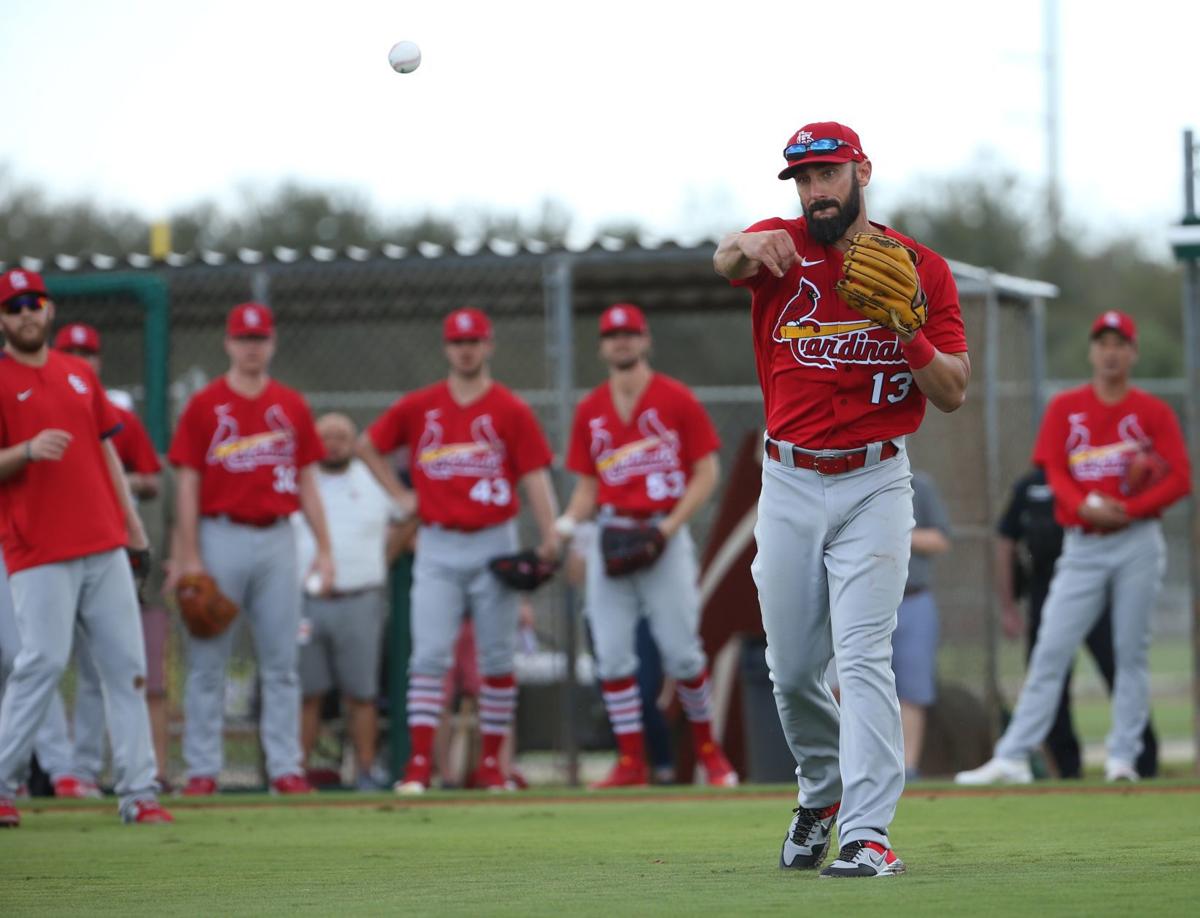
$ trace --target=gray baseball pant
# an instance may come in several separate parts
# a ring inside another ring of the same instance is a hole
[[[46,717],[71,654],[75,625],[78,620],[100,673],[108,721],[112,728],[115,788],[123,810],[138,799],[152,799],[156,793],[156,768],[144,691],[146,668],[140,618],[132,574],[124,550],[120,549],[35,567],[12,574],[10,582],[21,647],[0,708],[0,796],[12,796],[27,765],[37,730]]]
[[[897,456],[843,474],[826,476],[765,458],[755,534],[758,550],[752,566],[768,642],[766,655],[783,732],[796,759],[800,806],[822,808],[840,800],[839,837],[842,844],[860,840],[888,844],[887,832],[904,786],[903,745],[900,715],[891,660],[891,640],[907,574],[913,525],[911,470],[904,449]],[[826,667],[835,653],[841,688],[841,712],[825,679]]]
[[[286,518],[265,529],[241,525],[224,518],[204,518],[198,528],[203,565],[222,591],[242,610],[233,626],[212,640],[185,635],[188,668],[184,692],[185,723],[183,749],[187,775],[218,778],[223,766],[224,690],[229,659],[240,623],[249,624],[262,692],[260,734],[269,780],[302,772],[299,725],[301,699],[297,667],[301,593],[294,534]]]
[[[409,669],[412,674],[440,678],[452,666],[454,645],[465,610],[471,609],[482,676],[512,674],[516,647],[518,612],[517,594],[502,583],[486,565],[491,558],[517,551],[518,542],[515,520],[503,524],[470,533],[423,525],[419,531],[411,594],[411,631],[413,645]]]
[[[1151,638],[1151,618],[1166,569],[1166,548],[1158,520],[1141,520],[1111,534],[1085,534],[1076,528],[1065,533],[1063,551],[1057,561],[1025,680],[1011,722],[995,748],[997,758],[1022,759],[1043,742],[1053,723],[1064,681],[1085,638],[1103,612],[1106,601],[1111,601],[1115,663],[1111,728],[1106,741],[1108,759],[1132,765],[1142,750],[1142,736],[1150,711],[1148,652]]]

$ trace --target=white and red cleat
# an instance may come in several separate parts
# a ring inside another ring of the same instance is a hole
[[[187,781],[184,787],[180,792],[181,796],[189,797],[198,796],[210,796],[218,793],[218,787],[216,779],[208,776],[192,776]]]
[[[0,797],[0,828],[15,828],[20,826],[20,816],[13,799]]]
[[[404,777],[393,785],[394,792],[400,795],[414,795],[423,793],[429,789],[432,779],[432,763],[428,757],[423,755],[413,755],[407,764]]]
[[[122,820],[127,824],[165,824],[174,822],[172,815],[156,800],[150,799],[144,799],[135,801],[122,811]]]
[[[590,785],[588,789],[597,790],[625,787],[643,787],[649,784],[648,770],[644,762],[637,762],[631,756],[621,755],[607,777]]]
[[[736,787],[740,783],[737,773],[728,761],[719,747],[712,743],[706,743],[700,751],[700,759],[705,771],[708,786],[718,787]]]
[[[101,799],[103,795],[100,789],[94,782],[71,775],[66,775],[55,780],[53,784],[55,798],[74,799]]]
[[[299,795],[315,793],[314,789],[303,774],[296,773],[282,776],[272,781],[270,787],[270,792],[275,795]]]
[[[819,876],[826,878],[868,878],[898,876],[906,871],[905,865],[891,849],[875,841],[855,841],[843,845],[836,860],[829,866],[820,872]]]

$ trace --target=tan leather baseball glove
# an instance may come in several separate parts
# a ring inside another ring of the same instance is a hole
[[[895,239],[882,234],[860,233],[853,236],[852,245],[843,258],[842,277],[836,284],[836,291],[847,304],[875,323],[906,335],[914,334],[927,320],[926,300],[916,269],[916,253]]]
[[[238,606],[220,591],[214,579],[206,573],[183,575],[176,588],[176,597],[185,627],[194,637],[208,639],[218,636],[228,628],[239,612]]]

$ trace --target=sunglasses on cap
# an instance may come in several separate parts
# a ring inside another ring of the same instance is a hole
[[[794,161],[802,159],[810,153],[827,153],[835,151],[843,146],[851,146],[848,142],[840,139],[827,138],[805,143],[795,143],[785,147],[784,156],[789,161]]]
[[[38,312],[44,310],[50,301],[44,294],[26,293],[11,298],[4,303],[3,308],[4,312],[9,315],[18,315],[23,311],[27,309],[34,312]]]

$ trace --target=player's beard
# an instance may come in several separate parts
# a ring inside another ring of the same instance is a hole
[[[44,347],[49,335],[49,324],[26,324],[22,323],[14,333],[5,333],[5,341],[16,350],[28,354],[36,354]]]
[[[341,459],[333,460],[327,458],[320,461],[320,466],[324,471],[336,474],[341,473],[346,471],[351,463],[353,458],[351,455]]]
[[[834,198],[826,198],[815,200],[804,210],[811,238],[820,245],[831,245],[838,241],[858,218],[861,212],[861,202],[860,187],[856,173],[852,172],[850,192],[844,204]],[[830,206],[837,208],[833,217],[814,218],[811,213]]]

